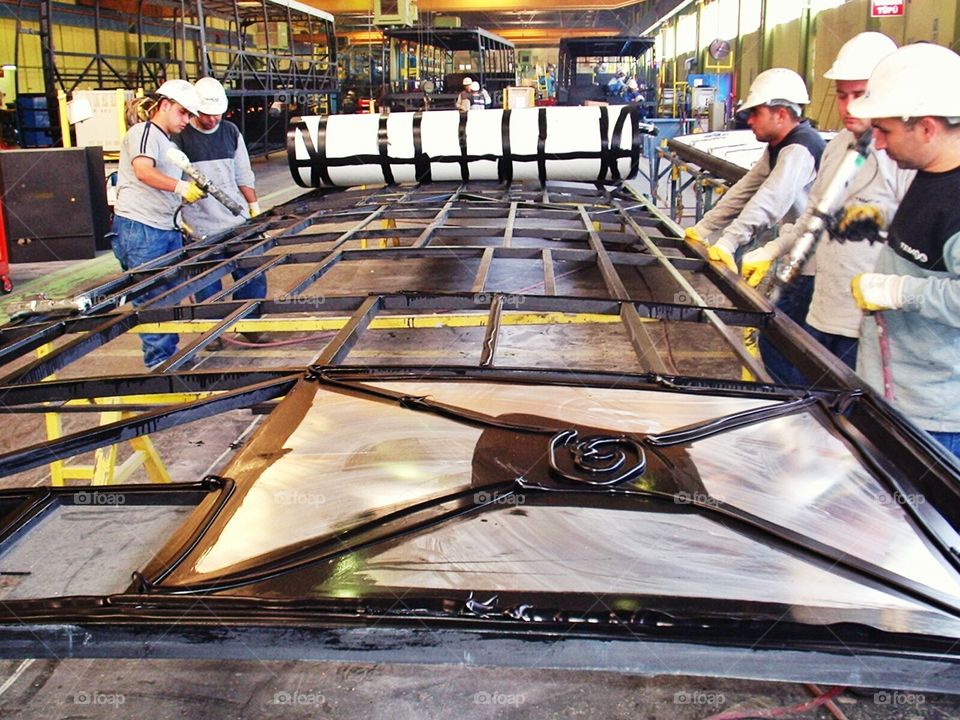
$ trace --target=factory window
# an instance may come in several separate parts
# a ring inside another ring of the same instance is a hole
[[[777,0],[777,2],[767,4],[767,16],[766,25],[769,30],[777,25],[789,22],[800,17],[804,6],[808,4],[805,0]]]
[[[762,0],[741,0],[741,4],[740,11],[741,15],[740,24],[740,32],[742,36],[756,31],[760,28]]]
[[[697,21],[697,15],[695,12],[684,15],[680,17],[677,23],[676,46],[676,53],[679,55],[696,51]]]

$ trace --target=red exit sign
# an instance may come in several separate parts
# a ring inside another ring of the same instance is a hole
[[[904,13],[904,0],[871,0],[871,17],[879,17],[902,16]]]

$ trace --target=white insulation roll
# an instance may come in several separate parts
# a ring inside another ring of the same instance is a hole
[[[406,113],[312,116],[293,119],[288,135],[288,157],[294,180],[303,187],[344,187],[367,184],[444,181],[496,180],[504,183],[513,180],[616,182],[637,176],[643,133],[657,132],[650,126],[640,122],[640,113],[632,106],[586,106],[582,107],[547,107],[463,112],[437,111]]]

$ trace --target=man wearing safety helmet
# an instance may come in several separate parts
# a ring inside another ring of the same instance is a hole
[[[886,244],[881,249],[874,271],[860,274],[853,278],[850,289],[858,305],[872,315],[864,316],[856,371],[886,395],[914,423],[931,433],[950,451],[960,456],[960,273],[960,125],[960,56],[945,47],[929,44],[915,44],[901,48],[880,62],[870,77],[865,95],[851,103],[849,110],[854,117],[872,119],[877,148],[883,149],[902,167],[918,170],[890,225]]]
[[[686,239],[710,245],[710,258],[721,262],[736,273],[737,268],[734,256],[740,246],[748,243],[759,230],[776,225],[782,220],[793,221],[803,212],[809,191],[814,181],[825,142],[807,120],[801,119],[801,107],[809,103],[809,97],[803,80],[797,73],[785,68],[773,68],[760,73],[753,82],[740,111],[749,113],[747,121],[759,141],[768,143],[762,157],[722,198],[697,224],[686,230]]]
[[[772,68],[759,74],[752,84],[741,109],[749,113],[747,121],[757,140],[768,143],[763,155],[746,174],[726,192],[718,204],[684,234],[686,239],[709,245],[709,259],[721,263],[734,273],[738,271],[735,255],[740,247],[752,241],[759,232],[783,222],[794,223],[806,207],[808,196],[817,174],[825,142],[807,120],[801,118],[802,106],[810,103],[804,80],[794,71],[784,68]],[[782,295],[777,307],[797,323],[802,323],[807,313],[813,289],[812,276],[801,276]],[[777,377],[789,376],[792,366],[760,337],[766,367]]]
[[[856,366],[857,342],[863,313],[849,294],[850,281],[857,274],[873,268],[880,250],[879,231],[889,223],[915,174],[913,170],[900,170],[885,152],[871,145],[868,156],[844,191],[844,212],[832,234],[825,232],[818,242],[815,256],[802,271],[804,275],[814,275],[814,289],[805,329],[823,345],[852,368]],[[844,127],[827,145],[822,156],[820,171],[811,191],[807,208],[796,224],[783,225],[777,239],[743,256],[742,273],[750,285],[757,286],[777,259],[791,250],[830,185],[850,146],[871,129],[869,121],[854,117],[849,112],[850,103],[865,94],[868,78],[878,63],[898,48],[892,39],[878,32],[863,32],[845,43],[824,77],[835,81],[837,110]],[[792,368],[789,376],[779,378],[784,382],[801,385],[806,380]],[[770,356],[767,347],[762,346],[764,359]]]
[[[117,197],[114,213],[112,246],[121,266],[125,271],[182,248],[182,236],[174,224],[174,216],[181,203],[195,202],[205,194],[194,182],[181,179],[183,173],[167,157],[167,151],[174,146],[170,140],[171,135],[181,131],[199,110],[199,98],[193,84],[179,79],[165,81],[151,98],[150,120],[133,125],[122,139],[118,173]],[[174,355],[177,348],[178,336],[174,334],[140,334],[145,366],[152,370]],[[141,305],[169,289],[169,285],[159,285],[134,300],[134,305]]]
[[[187,155],[193,165],[240,206],[249,208],[242,216],[236,216],[214,197],[207,197],[183,208],[183,219],[198,235],[208,236],[224,232],[259,214],[260,208],[255,189],[255,178],[244,141],[236,125],[222,118],[228,107],[226,92],[221,83],[211,76],[198,79],[195,85],[199,98],[199,112],[172,141]],[[233,293],[234,300],[246,300],[266,297],[267,278],[261,274],[241,284],[242,279],[251,273],[239,268],[232,273],[234,281],[241,285]],[[218,280],[195,293],[196,302],[200,302],[220,292],[223,286]],[[262,338],[259,333],[248,332],[242,334],[252,342],[261,342]]]

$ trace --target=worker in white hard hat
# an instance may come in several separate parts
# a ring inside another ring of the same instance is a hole
[[[796,73],[786,68],[774,68],[760,73],[752,84],[740,111],[749,113],[747,121],[759,141],[768,143],[763,156],[722,198],[698,223],[686,231],[686,238],[709,245],[711,259],[721,262],[736,273],[737,267],[734,257],[740,247],[750,242],[758,231],[785,220],[789,222],[799,217],[806,205],[806,198],[814,181],[825,142],[808,121],[802,118],[802,107],[810,102],[803,79]]]
[[[177,79],[164,82],[150,98],[149,120],[133,125],[122,139],[118,172],[117,196],[114,212],[112,245],[114,252],[125,271],[182,248],[182,236],[174,224],[174,216],[181,204],[195,202],[204,196],[203,190],[192,181],[182,179],[182,171],[167,158],[167,151],[174,147],[170,135],[181,131],[199,111],[200,100],[195,88],[189,81]],[[140,334],[144,360],[147,369],[154,369],[176,353],[178,336],[174,334]],[[134,305],[140,305],[167,290],[168,285],[158,285],[133,300]]]
[[[880,250],[880,231],[886,228],[915,175],[915,171],[899,169],[894,161],[871,143],[868,156],[844,191],[844,210],[836,225],[819,239],[814,257],[802,271],[804,275],[814,276],[814,291],[804,326],[809,333],[850,367],[855,368],[862,312],[849,293],[850,282],[855,275],[872,269]],[[778,258],[788,253],[799,238],[831,183],[850,146],[871,129],[869,121],[854,117],[849,111],[850,103],[865,94],[869,76],[878,63],[898,48],[892,39],[878,32],[865,32],[857,35],[844,44],[824,77],[835,81],[836,105],[843,128],[827,145],[822,156],[819,174],[811,190],[806,210],[796,223],[783,225],[777,238],[743,257],[742,274],[750,285],[757,286]],[[790,375],[780,380],[790,384],[803,384],[806,380],[792,368]],[[770,355],[764,342],[762,352],[765,361]]]
[[[492,101],[490,96],[486,89],[481,87],[480,82],[472,81],[470,87],[470,110],[484,109],[488,107]]]
[[[462,89],[457,98],[455,106],[458,110],[465,111],[470,110],[472,94],[471,87],[474,81],[471,77],[468,76],[463,78]]]
[[[870,77],[865,95],[849,104],[852,116],[872,120],[876,145],[901,166],[918,170],[890,225],[886,243],[881,249],[874,271],[855,276],[850,290],[858,305],[870,314],[863,319],[856,372],[886,395],[909,419],[939,440],[946,448],[960,457],[960,236],[960,97],[960,84],[948,79],[960,77],[960,56],[947,48],[927,43],[907,45],[881,60]]]
[[[182,209],[183,219],[197,235],[210,236],[222,233],[261,213],[255,187],[255,177],[244,140],[237,126],[222,117],[228,108],[228,99],[223,85],[214,77],[203,77],[195,83],[200,102],[197,114],[178,135],[173,136],[173,141],[187,156],[193,165],[240,206],[248,209],[242,215],[236,216],[214,197],[207,197]],[[233,281],[240,286],[231,294],[234,300],[265,298],[267,289],[267,279],[261,274],[243,281],[250,273],[242,268],[232,272]],[[198,303],[219,293],[223,287],[218,279],[193,295]],[[264,340],[259,333],[242,333],[251,343]],[[259,313],[255,312],[247,317],[257,317]]]
[[[810,102],[804,80],[794,71],[784,68],[773,68],[760,73],[751,85],[740,111],[749,113],[747,121],[757,140],[767,143],[764,153],[748,172],[724,194],[720,201],[695,225],[686,230],[685,236],[688,240],[709,245],[709,258],[736,273],[738,269],[735,257],[741,247],[755,240],[760,233],[781,223],[794,223],[806,208],[808,195],[816,177],[825,141],[802,115],[802,107]],[[777,307],[796,322],[801,323],[806,316],[813,289],[812,277],[800,277],[781,297]],[[790,373],[791,365],[772,352],[764,360],[773,376]],[[748,350],[755,355],[757,349],[748,345]]]

